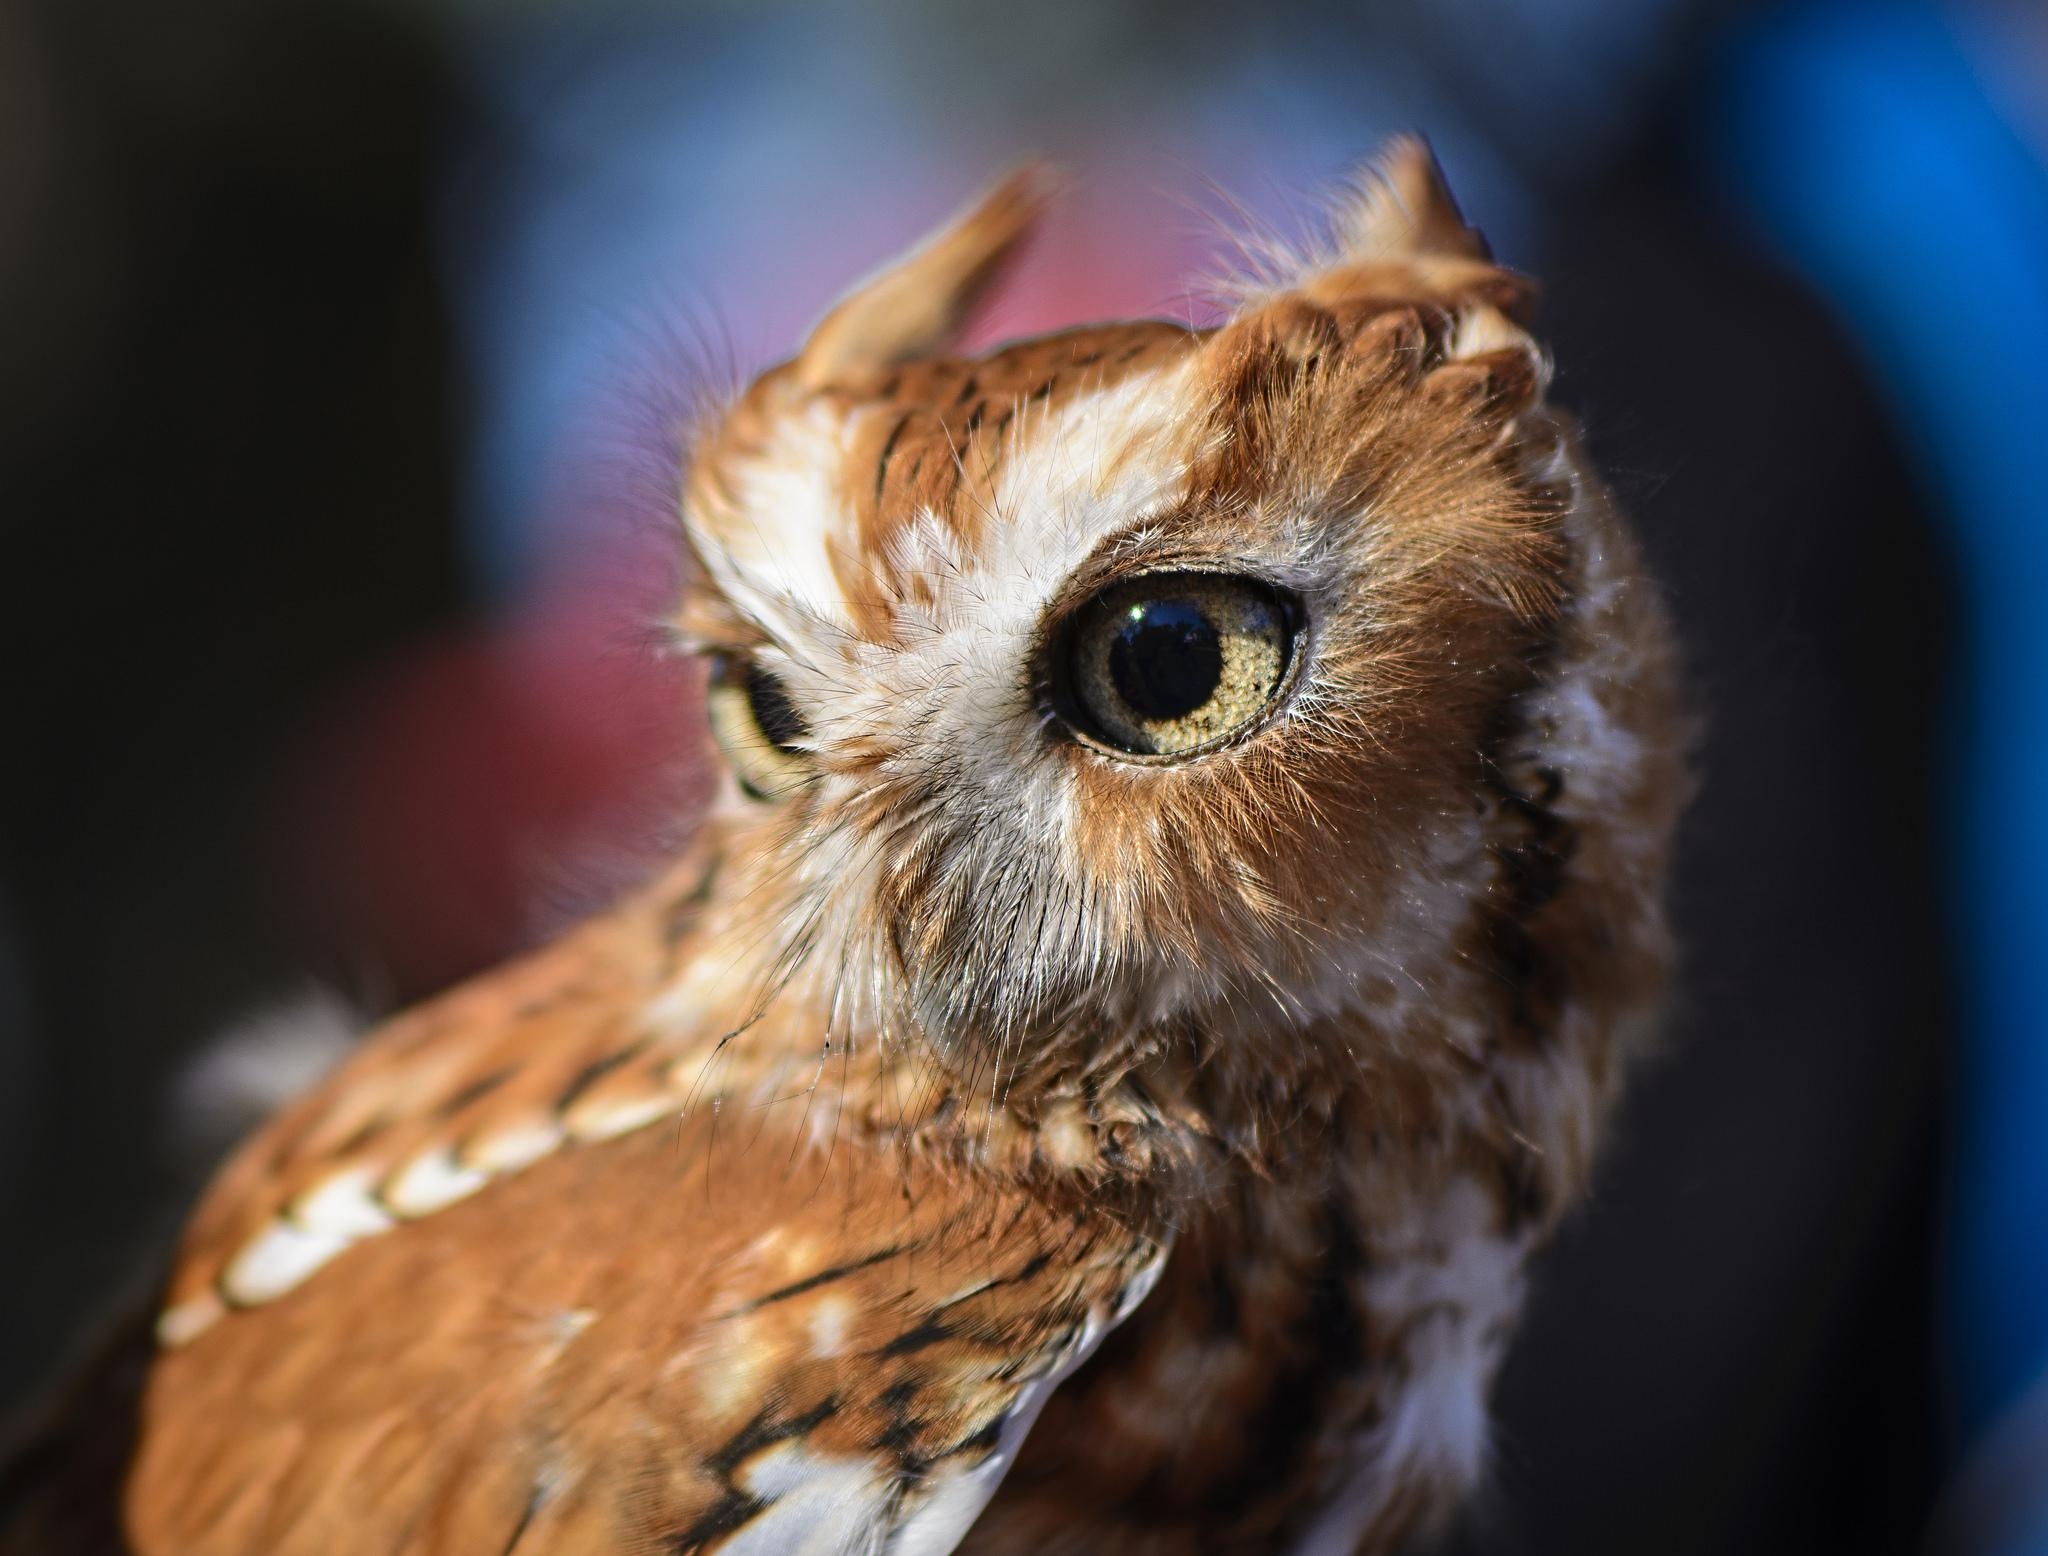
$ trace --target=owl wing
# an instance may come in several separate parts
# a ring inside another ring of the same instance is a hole
[[[304,1554],[350,1548],[413,1552],[939,1552],[952,1549],[996,1487],[1044,1398],[1144,1296],[1164,1256],[1158,1241],[1082,1209],[1062,1212],[909,1162],[840,1150],[827,1164],[768,1134],[713,1144],[708,1126],[686,1120],[561,1153],[438,1214],[366,1241],[283,1297],[226,1317],[158,1360],[144,1400],[139,1451],[127,1490],[128,1522],[139,1552]]]
[[[551,976],[529,969],[383,1035],[231,1162],[195,1222],[170,1285],[163,1346],[147,1380],[124,1502],[129,1539],[146,1556],[304,1556],[344,1549],[423,1553],[941,1552],[952,1548],[990,1497],[1045,1397],[1143,1297],[1164,1258],[1163,1242],[1080,1201],[1069,1207],[887,1145],[832,1139],[805,1107],[682,1106],[672,1066],[654,1063],[606,988],[646,988],[646,966],[601,970],[571,946]],[[512,1152],[493,1142],[534,1138],[546,1118],[548,1149]],[[549,1018],[561,1025],[514,1042],[506,1032]]]

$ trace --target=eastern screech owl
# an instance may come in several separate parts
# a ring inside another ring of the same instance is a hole
[[[697,568],[678,626],[708,657],[724,787],[688,854],[657,884],[546,949],[397,1018],[233,1158],[193,1219],[167,1287],[119,1494],[125,1547],[144,1556],[314,1556],[319,1553],[1385,1552],[1436,1522],[1483,1470],[1489,1383],[1515,1320],[1525,1260],[1583,1188],[1606,1112],[1669,959],[1659,896],[1685,774],[1668,626],[1627,529],[1546,391],[1526,280],[1491,263],[1418,142],[1401,142],[1337,204],[1327,246],[1253,288],[1220,328],[1114,322],[957,356],[953,332],[1037,215],[1038,181],[1024,173],[834,308],[792,360],[761,375],[692,445],[680,509]]]

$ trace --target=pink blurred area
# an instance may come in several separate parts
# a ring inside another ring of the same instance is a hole
[[[496,626],[431,640],[352,686],[317,717],[291,765],[276,829],[307,939],[333,948],[382,994],[398,998],[439,987],[541,937],[641,876],[690,829],[707,789],[701,749],[701,673],[690,661],[659,651],[650,634],[623,635],[616,599],[581,592],[548,599]]]

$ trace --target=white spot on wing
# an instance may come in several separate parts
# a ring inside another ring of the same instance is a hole
[[[640,1097],[591,1101],[575,1105],[565,1120],[569,1134],[577,1140],[587,1142],[611,1139],[646,1126],[680,1111],[676,1098],[658,1089]]]
[[[226,1312],[225,1306],[215,1294],[208,1292],[165,1310],[156,1321],[156,1336],[159,1344],[168,1349],[183,1345],[208,1328]]]
[[[757,1408],[763,1383],[762,1372],[771,1354],[768,1347],[755,1337],[750,1321],[741,1318],[709,1350],[691,1345],[671,1360],[671,1369],[689,1374],[710,1415],[721,1416],[745,1409]]]
[[[271,1224],[245,1244],[220,1277],[222,1288],[233,1303],[249,1305],[270,1301],[295,1288],[311,1274],[350,1245],[353,1239],[330,1229],[306,1229],[282,1220]]]
[[[299,1197],[292,1205],[289,1219],[308,1230],[329,1233],[352,1241],[387,1230],[394,1223],[391,1214],[375,1199],[376,1171],[370,1167],[359,1167],[339,1173]]]
[[[853,1311],[851,1302],[840,1296],[826,1296],[816,1303],[808,1319],[808,1327],[812,1355],[821,1359],[837,1356],[844,1351]]]
[[[563,1130],[551,1121],[540,1121],[511,1127],[481,1136],[465,1148],[465,1155],[474,1166],[494,1176],[515,1172],[534,1163],[559,1147],[564,1139]]]
[[[738,1478],[743,1488],[771,1504],[721,1545],[722,1556],[847,1556],[876,1549],[872,1534],[881,1526],[893,1501],[891,1483],[866,1459],[816,1456],[794,1443],[777,1447],[750,1462]]]
[[[481,1170],[458,1162],[446,1148],[432,1149],[412,1159],[384,1185],[381,1197],[391,1210],[408,1219],[422,1218],[478,1191],[489,1181],[489,1175]]]

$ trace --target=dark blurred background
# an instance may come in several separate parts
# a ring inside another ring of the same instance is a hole
[[[1498,1485],[1460,1539],[1472,1553],[2048,1552],[2048,1076],[2036,951],[2048,833],[2035,797],[2047,741],[2048,429],[2048,9],[2033,3],[1708,4],[1693,0],[1389,0],[1352,4],[1053,0],[1005,8],[475,0],[0,0],[0,631],[6,634],[0,765],[0,1404],[24,1400],[96,1318],[132,1291],[249,1103],[321,1056],[272,1042],[264,1011],[325,986],[368,1015],[437,989],[604,899],[688,825],[697,721],[689,675],[652,651],[675,568],[666,507],[686,407],[775,358],[843,287],[1024,151],[1057,156],[1074,189],[991,325],[1006,334],[1120,312],[1203,317],[1200,277],[1227,259],[1215,212],[1298,227],[1317,188],[1399,128],[1424,128],[1501,256],[1542,276],[1559,385],[1638,518],[1679,618],[1707,728],[1676,904],[1687,969],[1666,1050],[1640,1079],[1592,1205],[1540,1267],[1529,1322],[1502,1381]]]

